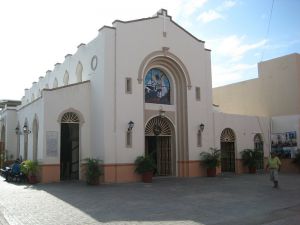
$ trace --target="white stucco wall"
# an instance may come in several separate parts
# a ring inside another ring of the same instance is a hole
[[[44,113],[45,118],[43,130],[44,130],[43,138],[44,142],[42,147],[43,151],[43,155],[42,164],[60,164],[60,138],[61,130],[60,116],[67,112],[75,112],[79,116],[80,120],[79,142],[80,142],[79,150],[80,160],[82,160],[88,157],[91,157],[90,152],[90,129],[91,125],[90,120],[90,82],[85,83],[77,84],[66,87],[56,89],[52,90],[46,90],[43,92],[44,104],[45,104]],[[57,132],[58,136],[58,151],[56,157],[52,156],[47,156],[46,151],[46,135],[47,131],[52,131]]]
[[[38,128],[38,151],[37,158],[39,162],[43,157],[43,153],[39,150],[43,149],[43,141],[44,143],[43,135],[44,131],[41,129],[44,125],[44,105],[43,98],[38,98],[33,102],[18,109],[18,120],[16,124],[16,127],[19,122],[20,130],[20,154],[24,159],[24,136],[23,127],[25,124],[26,119],[27,121],[28,128],[31,132],[32,130],[33,122],[35,117],[37,118],[39,130]],[[32,132],[28,134],[28,159],[33,159],[33,134]],[[15,140],[17,144],[17,139],[15,139]]]
[[[5,107],[1,113],[1,121],[0,132],[2,131],[2,127],[4,124],[5,128],[5,140],[0,140],[5,142],[5,150],[7,151],[7,155],[8,159],[16,159],[17,155],[17,150],[16,133],[15,129],[17,124],[17,113],[15,108],[11,107]]]
[[[220,139],[222,131],[226,128],[229,128],[233,130],[236,138],[235,144],[236,158],[240,159],[241,157],[240,152],[246,149],[254,149],[254,138],[255,134],[261,134],[264,144],[264,155],[268,157],[270,150],[270,120],[266,117],[249,116],[228,114],[218,112],[214,112],[215,124],[215,146],[220,149]]]
[[[160,17],[147,20],[142,20],[125,23],[118,21],[113,24],[116,29],[116,95],[116,134],[110,134],[117,139],[116,143],[118,151],[117,156],[118,163],[132,163],[138,155],[143,155],[145,147],[144,138],[144,108],[144,86],[143,81],[140,85],[137,80],[140,67],[146,56],[156,51],[162,51],[162,47],[168,47],[170,52],[178,57],[186,67],[192,83],[192,88],[187,90],[188,120],[189,143],[190,159],[199,159],[198,153],[201,149],[196,149],[197,128],[202,122],[208,127],[204,135],[204,139],[203,150],[212,144],[212,139],[208,138],[212,130],[212,119],[211,112],[212,108],[211,85],[210,54],[204,48],[204,44],[171,22],[169,17],[165,18],[166,37],[163,36],[163,16],[158,16]],[[128,124],[130,120],[134,121],[135,125],[133,129],[133,143],[132,148],[126,148],[125,143],[125,137]],[[132,78],[132,94],[125,94],[125,78]],[[201,101],[196,103],[195,92],[195,86],[201,87]],[[116,160],[116,156],[114,151],[110,151],[105,157],[110,162]],[[168,106],[162,105],[163,109],[173,111],[172,106]],[[184,45],[177,43],[181,43],[184,39]],[[158,111],[159,105],[155,109]],[[136,32],[142,30],[144,32]]]

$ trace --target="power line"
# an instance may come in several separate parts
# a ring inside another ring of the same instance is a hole
[[[272,0],[272,2],[270,14],[268,23],[267,30],[265,37],[265,39],[267,39],[269,34],[271,21],[272,17],[273,8],[274,6],[274,1],[276,0]],[[263,49],[262,56],[260,61],[262,62],[264,57],[265,49]]]

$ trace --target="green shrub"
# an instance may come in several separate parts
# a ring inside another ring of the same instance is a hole
[[[201,152],[200,155],[201,159],[205,165],[209,168],[215,168],[219,166],[221,161],[221,150],[220,150],[216,148],[210,148],[210,151],[212,152]]]

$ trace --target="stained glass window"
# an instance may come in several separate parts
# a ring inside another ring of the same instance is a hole
[[[145,101],[146,103],[167,104],[171,104],[170,101],[170,83],[168,78],[164,72],[159,69],[155,68],[152,68],[154,69],[149,70],[145,78],[144,86],[145,88]]]

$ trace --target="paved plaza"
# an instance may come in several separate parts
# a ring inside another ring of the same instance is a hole
[[[137,183],[119,184],[103,184],[99,186],[88,186],[83,182],[65,182],[50,184],[40,184],[32,186],[28,185],[8,183],[0,177],[0,225],[30,225],[99,224],[135,225],[133,224],[192,225],[200,224],[207,225],[252,225],[256,224],[273,225],[300,225],[300,174],[280,174],[280,189],[274,189],[266,174],[260,174],[252,175],[248,174],[236,176],[229,174],[214,178],[156,178],[152,184]]]

